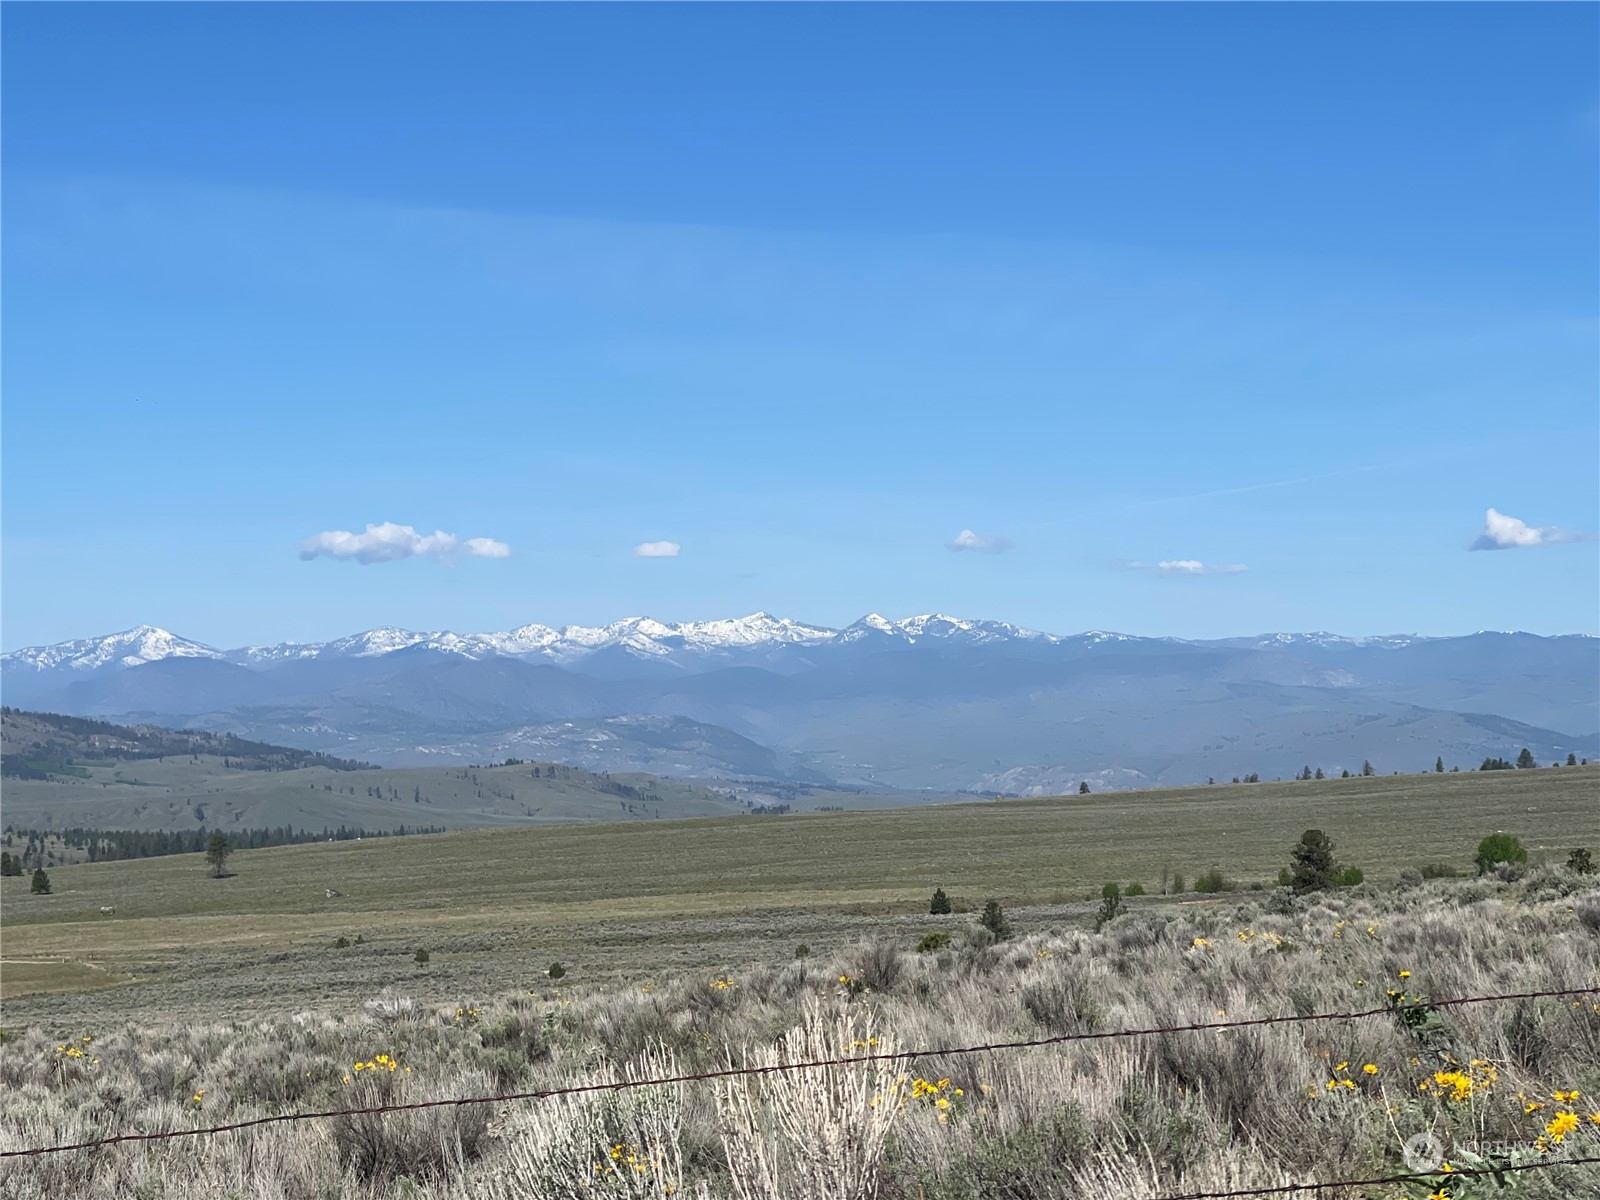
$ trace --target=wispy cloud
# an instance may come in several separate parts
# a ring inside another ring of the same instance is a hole
[[[1536,527],[1514,517],[1499,512],[1492,507],[1487,510],[1484,527],[1468,547],[1469,551],[1499,550],[1542,546],[1583,540],[1583,536],[1554,526]]]
[[[1149,564],[1135,560],[1123,561],[1115,564],[1123,569],[1138,571],[1148,570],[1165,577],[1223,576],[1240,574],[1250,570],[1246,564],[1238,563],[1209,564],[1195,559],[1171,559]]]
[[[680,555],[681,547],[678,543],[668,540],[641,543],[633,549],[634,556],[642,558],[675,558]]]
[[[301,542],[300,559],[307,560],[325,557],[367,565],[416,557],[427,557],[442,561],[452,561],[458,557],[505,558],[511,555],[510,547],[506,543],[485,537],[459,539],[457,535],[436,530],[433,534],[419,534],[413,526],[386,522],[379,524],[369,524],[363,533],[339,530],[319,532]]]
[[[954,552],[971,551],[987,554],[998,554],[1006,552],[1014,548],[1014,543],[1006,537],[997,535],[981,535],[970,529],[963,529],[953,538],[945,544],[947,549]]]

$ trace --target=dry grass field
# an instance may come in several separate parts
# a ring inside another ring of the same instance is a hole
[[[788,960],[799,942],[823,952],[880,929],[914,932],[936,885],[970,907],[998,897],[1027,931],[1083,920],[1104,882],[1141,883],[1152,895],[1134,905],[1157,905],[1163,871],[1193,880],[1212,867],[1241,884],[1272,884],[1298,834],[1313,826],[1329,832],[1342,861],[1360,866],[1375,883],[1425,863],[1448,862],[1467,872],[1479,838],[1501,829],[1520,837],[1533,855],[1563,861],[1571,846],[1600,847],[1600,767],[1193,788],[866,812],[538,827],[286,847],[235,854],[229,879],[210,879],[200,855],[63,867],[53,872],[54,895],[32,897],[27,877],[6,879],[0,892],[1,974],[8,1024],[179,1014],[227,1017],[365,999],[376,986],[402,986],[430,1001],[525,987],[558,960],[582,983],[638,980],[676,969],[715,970]],[[41,963],[54,963],[58,990],[40,991]],[[412,961],[419,947],[431,954],[425,968]],[[126,979],[119,988],[100,990],[106,978]],[[1190,893],[1184,903],[1214,903]]]

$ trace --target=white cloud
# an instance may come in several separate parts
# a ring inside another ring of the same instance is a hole
[[[299,558],[306,560],[324,557],[367,564],[394,561],[417,556],[452,562],[457,556],[492,558],[507,558],[511,552],[507,544],[490,538],[478,537],[462,540],[453,534],[437,530],[431,534],[420,534],[411,526],[386,522],[379,524],[368,524],[363,534],[346,531],[324,531],[302,540]]]
[[[1510,549],[1541,546],[1580,540],[1577,535],[1553,526],[1545,527],[1531,526],[1519,519],[1488,508],[1484,528],[1468,547],[1470,551]]]
[[[1159,574],[1171,576],[1208,576],[1240,574],[1248,570],[1248,565],[1237,563],[1208,564],[1198,560],[1186,559],[1184,560],[1168,560],[1157,562],[1155,568]]]
[[[1003,553],[1014,548],[1014,543],[1006,537],[995,535],[980,535],[969,529],[964,529],[945,544],[947,549],[954,552],[967,551],[989,554]]]
[[[1153,570],[1158,574],[1169,577],[1220,576],[1244,573],[1249,569],[1246,564],[1238,563],[1208,564],[1196,559],[1172,559],[1149,564],[1135,560],[1123,561],[1115,565],[1127,570]]]
[[[478,537],[467,539],[462,545],[469,556],[489,558],[505,558],[510,557],[510,548],[508,544],[489,538]]]
[[[633,551],[634,556],[644,558],[674,558],[680,555],[681,547],[678,543],[666,540],[643,543],[635,547]]]

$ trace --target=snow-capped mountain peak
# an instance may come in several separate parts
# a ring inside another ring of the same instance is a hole
[[[173,657],[186,657],[220,659],[224,657],[221,652],[154,626],[141,625],[132,629],[97,638],[78,639],[49,646],[27,648],[4,656],[5,666],[15,669],[30,669],[41,672],[56,669],[87,673],[104,669],[129,667]]]

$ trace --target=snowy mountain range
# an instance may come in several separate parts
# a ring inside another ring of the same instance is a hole
[[[1600,638],[1487,632],[1451,637],[1277,633],[1207,642],[1096,631],[1060,636],[1000,622],[927,614],[894,620],[875,613],[839,629],[758,613],[735,619],[669,623],[639,616],[599,626],[526,625],[504,632],[461,634],[380,627],[327,642],[214,648],[153,627],[15,651],[0,658],[5,703],[15,707],[214,731],[389,765],[487,761],[533,754],[598,770],[636,770],[710,779],[768,779],[790,786],[1009,791],[1060,790],[1081,779],[1098,788],[1298,772],[1306,763],[1333,773],[1371,758],[1382,769],[1415,770],[1440,758],[1463,767],[1528,746],[1541,761],[1600,752]]]
[[[109,635],[22,649],[0,656],[0,668],[9,673],[66,671],[79,677],[177,657],[207,659],[249,667],[315,659],[370,658],[418,649],[474,659],[501,656],[566,665],[609,649],[666,663],[783,648],[870,644],[911,646],[919,644],[973,645],[1093,646],[1106,643],[1145,642],[1150,644],[1244,646],[1260,649],[1308,646],[1406,646],[1425,639],[1413,635],[1351,638],[1327,633],[1273,634],[1212,642],[1149,638],[1097,630],[1062,637],[997,621],[961,619],[942,614],[924,614],[893,621],[874,612],[841,629],[812,625],[760,612],[739,618],[677,623],[636,616],[601,626],[570,625],[560,629],[532,623],[504,632],[461,634],[447,631],[419,632],[384,626],[318,644],[289,642],[220,650],[149,625]]]

